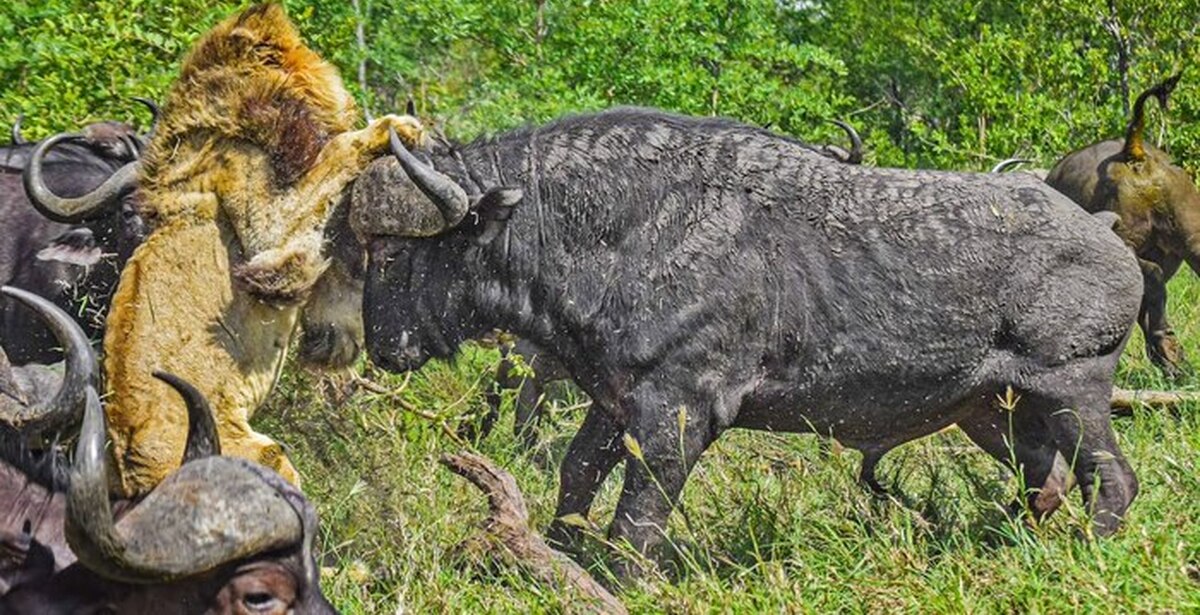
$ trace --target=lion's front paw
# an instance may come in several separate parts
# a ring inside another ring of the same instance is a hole
[[[420,121],[416,117],[408,115],[392,115],[388,114],[375,120],[385,133],[388,128],[394,129],[406,146],[413,147],[419,147],[425,143],[425,131]]]

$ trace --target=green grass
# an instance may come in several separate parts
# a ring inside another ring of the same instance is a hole
[[[682,565],[671,578],[655,573],[619,595],[633,613],[709,612],[1200,612],[1200,407],[1185,407],[1178,416],[1146,409],[1116,423],[1120,444],[1139,475],[1142,490],[1118,536],[1090,542],[1075,537],[1088,526],[1076,490],[1069,505],[1041,527],[1029,530],[1007,519],[1001,510],[1016,492],[1016,481],[954,430],[905,445],[884,459],[880,475],[907,495],[908,505],[877,502],[855,483],[858,453],[823,449],[814,437],[733,431],[711,448],[689,480],[683,502],[690,525],[676,512],[669,533]],[[538,584],[523,572],[454,557],[452,548],[476,530],[486,511],[482,493],[438,465],[438,455],[460,449],[446,429],[464,416],[481,412],[497,358],[494,351],[468,347],[453,364],[433,364],[411,377],[402,397],[439,418],[412,416],[387,397],[360,391],[346,398],[343,381],[290,370],[259,418],[260,428],[286,442],[322,518],[323,587],[327,596],[345,613],[452,612],[540,613],[578,610],[558,588]],[[525,496],[536,528],[543,531],[552,519],[558,472],[542,468],[511,436],[512,413],[506,408],[502,422],[476,448],[514,474]],[[1200,281],[1184,271],[1170,284],[1172,321],[1191,357],[1200,362]],[[569,389],[543,428],[542,446],[556,465],[583,416]],[[1122,363],[1117,382],[1127,388],[1169,387],[1144,358],[1140,336],[1134,337]],[[613,511],[622,476],[619,469],[606,484],[591,514],[600,536]],[[379,381],[398,388],[404,379],[392,376]],[[604,574],[600,558],[591,559],[594,573]]]

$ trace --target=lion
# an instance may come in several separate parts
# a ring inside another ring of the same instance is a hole
[[[348,186],[387,147],[390,129],[413,147],[424,141],[422,126],[414,117],[388,115],[371,122],[365,129],[351,130],[360,117],[335,68],[307,47],[279,4],[257,5],[222,21],[195,44],[168,96],[161,119],[138,171],[142,213],[154,230],[128,261],[113,299],[104,344],[108,426],[113,444],[115,490],[128,498],[144,494],[180,465],[187,431],[186,409],[169,388],[151,376],[156,369],[171,372],[193,383],[212,403],[224,452],[263,464],[297,485],[300,479],[279,443],[253,429],[248,422],[278,379],[298,316],[329,266],[322,233]]]

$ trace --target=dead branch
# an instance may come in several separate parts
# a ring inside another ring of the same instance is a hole
[[[362,90],[364,115],[368,121],[373,121],[374,117],[371,111],[370,96],[367,79],[367,67],[369,52],[366,41],[365,30],[365,23],[369,9],[368,5],[364,11],[359,0],[352,0],[352,4],[356,18],[356,40],[360,58],[357,69],[357,73],[360,89]]]
[[[452,440],[461,446],[468,446],[467,442],[450,427],[443,418],[435,414],[420,409],[402,398],[401,394],[408,386],[412,372],[407,372],[402,384],[395,389],[389,389],[365,377],[352,372],[351,374],[358,386],[371,393],[389,398],[403,410],[436,425]]]
[[[569,557],[549,547],[544,540],[529,527],[527,509],[514,477],[482,456],[466,452],[453,455],[443,455],[439,461],[450,470],[465,478],[485,493],[488,497],[489,515],[482,525],[484,540],[470,541],[471,548],[487,548],[511,564],[516,564],[528,571],[541,582],[556,586],[567,586],[589,600],[588,611],[610,614],[626,614],[626,609],[618,600]]]
[[[1131,390],[1114,387],[1111,399],[1111,407],[1115,416],[1130,416],[1135,405],[1155,406],[1166,408],[1173,408],[1182,404],[1200,402],[1200,392],[1141,390]]]

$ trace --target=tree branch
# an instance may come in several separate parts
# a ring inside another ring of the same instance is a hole
[[[483,546],[510,563],[520,565],[541,582],[556,586],[566,586],[589,600],[591,612],[610,614],[626,614],[626,609],[618,600],[569,557],[552,549],[528,525],[529,515],[522,495],[513,477],[482,456],[465,452],[453,455],[442,455],[440,462],[453,472],[465,478],[487,495],[490,513],[482,526],[485,535],[482,540],[469,541],[470,546]]]
[[[1131,390],[1114,387],[1110,401],[1114,416],[1130,416],[1135,405],[1154,406],[1171,409],[1182,404],[1200,402],[1200,392],[1163,391],[1147,390]]]

